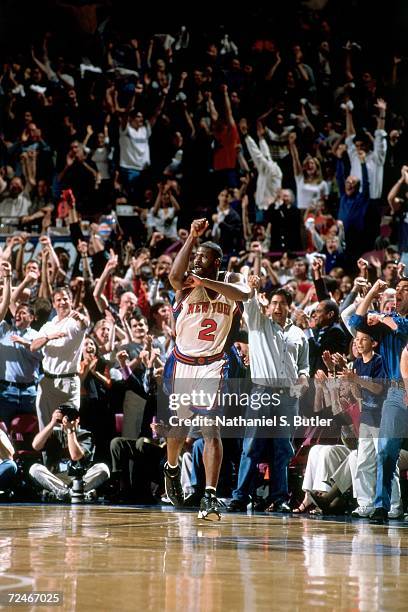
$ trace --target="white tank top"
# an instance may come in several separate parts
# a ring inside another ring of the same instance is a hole
[[[208,357],[223,352],[226,341],[231,328],[234,317],[237,313],[237,303],[220,294],[210,298],[205,288],[201,286],[194,288],[183,297],[173,308],[173,313],[176,320],[176,344],[179,351],[185,355],[196,357]],[[224,282],[228,281],[226,274]]]

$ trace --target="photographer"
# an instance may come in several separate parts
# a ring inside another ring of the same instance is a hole
[[[91,466],[94,450],[94,445],[90,431],[79,428],[79,411],[70,406],[64,405],[53,411],[50,423],[35,436],[32,445],[35,450],[40,451],[45,450],[47,458],[46,466],[37,463],[31,466],[29,473],[33,480],[43,488],[51,492],[57,501],[71,501],[70,487],[74,478],[83,478],[84,485],[85,499],[92,499],[95,495],[95,490],[110,477],[109,468],[103,462]]]

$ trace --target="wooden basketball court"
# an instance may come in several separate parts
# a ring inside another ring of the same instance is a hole
[[[276,515],[224,515],[220,523],[198,522],[195,512],[179,512],[172,509],[102,506],[13,505],[0,507],[0,600],[3,606],[10,592],[63,592],[63,604],[41,607],[27,603],[19,608],[87,611],[154,610],[183,612],[200,611],[306,610],[313,609],[347,610],[408,610],[408,524],[390,522],[390,526],[373,526],[365,521],[339,521],[316,517],[310,518]]]

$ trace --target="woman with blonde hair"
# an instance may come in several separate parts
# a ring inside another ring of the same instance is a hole
[[[289,149],[292,157],[294,174],[297,188],[297,207],[304,210],[314,206],[321,200],[326,200],[329,193],[328,186],[322,175],[321,165],[318,159],[309,155],[305,159],[301,165],[297,147],[295,143],[296,137],[296,133],[289,133]]]

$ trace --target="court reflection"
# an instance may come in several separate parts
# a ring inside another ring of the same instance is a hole
[[[182,513],[152,509],[83,506],[74,508],[67,506],[3,506],[0,528],[0,593],[15,583],[24,589],[46,591],[64,591],[64,610],[133,610],[136,606],[182,612],[193,610],[262,610],[318,607],[365,610],[382,609],[405,610],[408,597],[408,530],[402,526],[374,527],[364,522],[341,522],[297,517],[225,515],[219,524],[198,522],[195,513]]]

